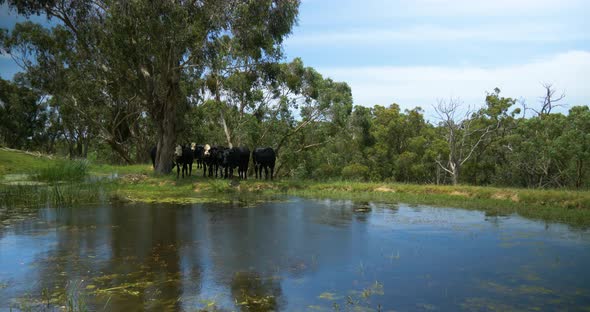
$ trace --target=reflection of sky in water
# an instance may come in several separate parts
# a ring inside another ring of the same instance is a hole
[[[349,305],[376,309],[425,310],[436,308],[443,310],[479,310],[539,307],[545,309],[566,309],[586,307],[590,304],[590,275],[586,267],[590,260],[590,233],[558,224],[547,224],[514,216],[486,216],[483,212],[414,206],[327,200],[310,201],[295,198],[287,202],[270,202],[256,206],[239,204],[200,204],[191,206],[151,205],[125,205],[39,211],[38,216],[0,230],[0,309],[10,307],[16,297],[37,296],[45,289],[64,288],[70,281],[80,281],[84,292],[89,293],[88,304],[92,305],[110,298],[110,310],[181,308],[188,310],[213,306],[227,308],[274,309],[298,311],[310,309],[331,310],[337,305],[343,308]]]

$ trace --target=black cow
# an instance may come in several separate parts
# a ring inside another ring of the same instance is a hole
[[[252,153],[252,157],[254,165],[256,177],[262,179],[262,170],[264,167],[265,175],[265,179],[268,179],[268,170],[270,167],[270,177],[272,181],[273,179],[274,169],[275,165],[276,157],[275,151],[270,147],[264,148],[256,148]]]
[[[174,152],[177,169],[177,178],[179,177],[181,169],[182,164],[182,175],[183,179],[186,171],[188,177],[192,174],[192,166],[194,159],[194,151],[189,148],[182,145],[177,145]]]
[[[197,165],[197,169],[202,168],[203,166],[204,150],[204,146],[202,145],[196,145],[194,149],[194,157],[196,161]]]
[[[218,157],[218,147],[212,147],[208,144],[207,143],[204,147],[203,152],[203,177],[207,176],[207,170],[208,172],[208,176],[211,177],[213,176],[213,171],[217,172],[218,165],[217,161]]]
[[[214,171],[215,169],[215,178],[217,178],[219,172],[219,178],[223,178],[223,168],[225,168],[224,162],[224,154],[227,148],[223,146],[216,146],[215,148],[214,146],[215,152],[213,155],[215,166]]]
[[[224,178],[233,178],[233,171],[237,166],[238,170],[238,175],[240,179],[247,179],[247,175],[248,165],[250,157],[250,150],[246,147],[234,147],[230,149],[228,148],[223,151],[223,158],[222,165],[225,171]]]
[[[238,158],[238,171],[239,177],[245,180],[247,180],[248,173],[248,169],[250,158],[250,150],[246,147],[239,147],[237,148]]]

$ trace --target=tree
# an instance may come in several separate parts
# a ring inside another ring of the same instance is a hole
[[[94,82],[96,93],[108,93],[112,99],[136,100],[150,117],[156,127],[158,152],[156,159],[156,171],[160,173],[170,173],[174,146],[176,142],[177,124],[181,123],[186,110],[189,94],[183,94],[182,82],[189,81],[196,83],[204,78],[204,73],[214,67],[211,61],[225,46],[215,45],[221,37],[228,36],[233,39],[243,52],[255,61],[267,55],[278,56],[283,38],[290,33],[298,12],[299,0],[233,1],[200,1],[196,2],[174,1],[139,1],[127,2],[91,1],[48,1],[41,6],[35,1],[8,0],[8,4],[18,10],[20,14],[44,13],[50,18],[57,18],[61,24],[54,28],[64,29],[70,37],[66,45],[60,46],[62,53],[80,55],[74,61],[67,64],[68,68],[75,68],[80,80]],[[103,75],[125,80],[121,88],[109,88],[109,83],[116,83],[119,79],[102,81]]]
[[[4,142],[8,147],[15,148],[29,148],[33,147],[33,142],[39,140],[39,136],[44,132],[45,123],[48,117],[44,107],[46,107],[44,99],[40,93],[28,87],[22,76],[17,76],[15,83],[0,78],[0,142]]]
[[[541,102],[541,108],[537,110],[536,108],[527,107],[523,101],[523,106],[525,113],[528,108],[533,111],[539,116],[544,116],[550,114],[553,109],[557,107],[561,107],[565,106],[565,103],[558,103],[565,98],[565,93],[561,93],[560,95],[556,95],[556,91],[551,83],[543,83],[542,85],[546,94],[540,98]]]
[[[439,126],[447,143],[447,158],[444,164],[441,159],[436,160],[437,164],[445,171],[451,175],[453,185],[458,184],[462,166],[471,158],[474,152],[484,139],[499,127],[501,121],[497,120],[487,125],[483,125],[477,121],[483,117],[483,111],[475,112],[469,109],[462,115],[460,111],[461,102],[457,99],[451,99],[448,102],[440,100],[434,108],[440,121]]]
[[[559,147],[559,154],[566,155],[568,161],[565,167],[570,178],[570,185],[580,189],[584,184],[588,185],[587,176],[589,170],[588,165],[588,161],[590,158],[590,108],[587,106],[577,106],[571,108],[567,117],[567,123],[564,130],[563,135],[558,138],[556,143]]]
[[[462,169],[465,179],[476,185],[493,183],[496,175],[496,171],[500,165],[506,164],[508,155],[511,151],[511,145],[508,139],[518,124],[515,118],[522,111],[518,108],[508,111],[516,104],[516,100],[509,97],[500,96],[500,89],[495,88],[494,91],[487,94],[485,100],[486,106],[482,109],[477,122],[479,127],[483,127],[493,125],[498,125],[497,129],[483,138],[482,142],[477,146],[471,159],[465,163]]]

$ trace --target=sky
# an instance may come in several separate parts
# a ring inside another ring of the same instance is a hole
[[[345,81],[351,86],[355,105],[369,106],[396,103],[406,110],[419,106],[432,113],[432,106],[439,100],[458,98],[466,105],[479,106],[484,104],[486,93],[497,87],[501,89],[501,95],[524,100],[530,106],[538,105],[543,92],[542,83],[551,83],[558,91],[566,94],[565,102],[570,106],[590,104],[590,20],[586,17],[590,9],[590,0],[497,0],[491,1],[469,0],[303,0],[300,10],[299,24],[285,43],[286,58],[301,57],[306,65],[316,68],[323,75],[338,81]]]
[[[428,113],[432,113],[432,106],[439,100],[458,98],[467,106],[483,106],[486,93],[497,87],[502,90],[501,95],[524,100],[528,106],[538,107],[544,83],[551,83],[559,93],[566,92],[564,103],[570,105],[590,105],[590,22],[586,16],[590,9],[590,0],[389,0],[302,0],[298,24],[284,43],[286,62],[300,56],[306,65],[313,67],[326,77],[346,82],[351,86],[355,105],[371,106],[398,103],[404,110],[420,106]],[[19,69],[9,56],[3,55],[0,59],[0,77],[11,78]],[[0,6],[0,27],[11,27],[18,19],[4,6]]]

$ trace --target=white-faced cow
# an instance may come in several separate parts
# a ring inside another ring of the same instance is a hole
[[[177,145],[174,152],[177,169],[177,178],[179,177],[181,169],[182,164],[182,176],[184,179],[185,171],[188,177],[192,174],[192,166],[194,159],[194,152],[191,148],[185,147],[181,145]]]
[[[205,144],[203,152],[203,176],[207,176],[207,170],[209,177],[213,177],[213,173],[215,170],[215,175],[217,178],[218,166],[218,157],[219,152],[218,147],[214,146],[213,147],[208,144]]]

